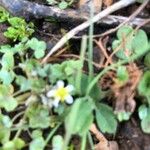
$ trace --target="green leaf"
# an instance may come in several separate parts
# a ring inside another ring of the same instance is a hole
[[[0,80],[4,83],[2,84],[9,85],[11,82],[12,84],[12,80],[13,82],[15,75],[14,77],[14,72],[12,71],[8,71],[4,69],[0,70]]]
[[[7,21],[9,17],[9,13],[3,8],[0,6],[0,23]]]
[[[5,53],[2,58],[1,63],[2,61],[2,67],[6,69],[12,69],[14,66],[14,59],[13,54],[10,50],[9,52]]]
[[[130,58],[128,57],[130,56],[126,55],[126,51],[128,51],[128,53],[131,53],[132,51],[131,44],[132,42],[131,41],[133,40],[129,39],[128,42],[127,41],[125,45],[121,45],[122,41],[118,40],[113,41],[112,46],[112,47],[115,52],[116,48],[118,50],[115,54],[118,58],[123,59],[125,59],[123,60]],[[119,46],[119,50],[118,48]]]
[[[117,70],[117,79],[119,79],[121,81],[126,82],[128,80],[129,74],[128,76],[128,72],[126,68],[127,67],[121,66],[119,66]]]
[[[115,133],[117,128],[117,122],[115,118],[115,115],[113,113],[112,108],[104,104],[100,103],[101,104],[97,104],[96,115],[96,119],[98,126],[101,130],[102,132],[107,133],[105,132],[110,133]]]
[[[48,128],[50,125],[50,118],[48,109],[43,107],[43,106],[35,104],[33,105],[28,109],[27,116],[29,119],[29,126],[32,128]]]
[[[112,47],[114,51],[117,49],[117,52],[115,54],[118,58],[122,59],[126,59],[129,57],[126,55],[126,51],[128,51],[128,53],[131,53],[132,51],[132,42],[133,36],[132,31],[133,33],[133,28],[130,26],[124,25],[126,26],[123,26],[120,28],[119,29],[117,32],[117,38],[119,39],[114,40],[112,44]]]
[[[96,100],[100,100],[101,96],[101,92],[100,88],[98,84],[95,84],[90,93],[89,94],[90,97],[96,101]],[[89,84],[90,84],[89,79],[88,81],[89,78],[86,74],[82,74],[81,85],[81,94],[84,95],[85,95]]]
[[[56,0],[45,0],[47,1],[49,5],[54,5],[58,3]]]
[[[0,107],[5,108],[5,110],[9,112],[14,110],[17,106],[18,104],[16,100],[17,99],[12,98],[14,97],[8,96],[9,97],[1,96],[0,94]]]
[[[21,26],[26,26],[26,23],[24,19],[17,17],[11,17],[13,18],[9,18],[8,21],[9,22],[11,26],[18,28]]]
[[[93,119],[93,113],[92,115],[93,108],[92,104],[84,98],[78,98],[80,99],[76,99],[74,104],[72,105],[71,110],[69,114],[66,118],[65,122],[65,126],[66,130],[69,135],[74,134],[78,134],[82,136],[83,135],[89,130],[91,123],[92,125]]]
[[[8,30],[4,32],[4,36],[6,36],[6,37],[14,40],[15,41],[16,41],[20,34],[20,31],[12,27],[8,27],[7,29]]]
[[[147,53],[144,59],[144,65],[148,67],[150,70],[150,52],[148,53]]]
[[[9,38],[13,39],[15,42],[18,38],[18,40],[22,41],[22,39],[27,38],[34,32],[33,26],[34,27],[32,23],[29,23],[27,24],[24,19],[17,17],[12,17],[8,19],[8,23],[9,22],[11,26],[8,28],[7,27],[7,31],[4,32],[4,35]]]
[[[35,93],[40,93],[45,87],[46,83],[44,82],[47,82],[43,80],[45,79],[39,78],[32,78],[34,79],[29,79],[30,84],[31,82],[31,87],[32,91],[37,92]]]
[[[148,49],[148,38],[146,34],[143,30],[138,30],[135,34],[133,39],[132,42],[132,48],[136,54],[142,53]]]
[[[7,127],[2,127],[2,125],[0,125],[0,132],[1,130],[0,135],[0,143],[4,144],[4,143],[8,142],[8,141],[10,137],[10,132],[11,134],[10,129],[6,128]]]
[[[117,35],[118,39],[122,39],[122,38],[126,37],[133,32],[133,28],[130,26],[126,25],[124,26],[123,26],[120,28],[119,29],[117,32]]]
[[[115,54],[118,58],[123,59],[127,59],[130,55],[137,54],[142,54],[144,50],[146,52],[148,48],[148,38],[145,32],[142,30],[135,31],[131,26],[124,26],[120,28],[117,32],[117,39],[113,41],[112,45],[112,49],[115,51],[116,49],[117,51]]]
[[[16,81],[16,82],[20,87],[20,91],[24,91],[23,92],[28,90],[31,89],[31,84],[29,80],[27,80],[24,76],[18,75]]]
[[[147,109],[146,104],[145,106],[144,104],[140,106],[138,110],[139,117],[141,120],[147,117],[148,113],[148,107]]]
[[[0,49],[0,52],[3,53],[9,53],[11,50],[11,46],[7,44],[8,45],[2,45]]]
[[[12,85],[6,86],[8,85],[0,84],[0,96],[7,96],[13,93],[13,89],[14,90]]]
[[[55,135],[52,140],[52,145],[53,149],[51,150],[62,150],[63,144],[63,140],[62,136],[58,135]]]
[[[61,1],[59,4],[59,8],[62,9],[66,9],[68,7],[68,3],[65,1]]]
[[[44,56],[46,48],[46,43],[43,41],[39,41],[38,39],[34,38],[32,38],[32,39],[28,41],[26,45],[29,46],[33,51],[34,49],[34,54],[37,59],[42,58]]]
[[[43,138],[44,137],[40,137],[38,138],[37,138],[32,141],[29,146],[29,150],[44,150],[45,142]]]
[[[6,142],[3,146],[3,150],[15,150],[15,145],[13,141],[10,141]]]
[[[36,131],[35,129],[32,133],[32,138],[35,139],[41,137],[42,137],[42,131],[38,129]]]
[[[148,115],[142,119],[141,124],[141,125],[143,132],[148,133],[150,133],[150,114],[149,116],[150,112],[150,108],[148,108]]]
[[[48,67],[47,72],[49,79],[49,80],[51,83],[55,83],[58,80],[65,80],[65,79],[70,83],[69,81],[72,80],[74,80],[77,74],[77,72],[82,66],[82,65],[80,61],[73,60],[69,60],[71,61],[64,61],[63,63],[59,64],[49,65],[49,69]]]
[[[45,55],[45,51],[41,50],[37,50],[39,51],[35,51],[34,54],[35,58],[39,59],[43,57]]]
[[[14,110],[17,106],[18,105],[17,102],[11,95],[13,92],[13,88],[10,84],[9,86],[7,85],[0,85],[0,107],[4,108],[7,110],[5,111],[10,111]]]
[[[9,116],[4,115],[0,114],[0,126],[2,126],[6,128],[10,128],[12,126],[12,122],[10,118],[9,117]]]
[[[16,149],[19,150],[20,150],[25,146],[25,142],[20,138],[15,138],[13,141]]]
[[[116,114],[117,118],[119,121],[120,122],[129,120],[131,115],[131,112],[117,112]]]
[[[143,75],[140,81],[138,88],[139,93],[142,95],[148,97],[146,96],[150,96],[150,71],[146,71]]]

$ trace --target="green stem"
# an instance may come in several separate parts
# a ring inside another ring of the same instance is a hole
[[[86,134],[82,137],[81,150],[86,150],[86,145],[87,135]]]
[[[23,117],[20,121],[19,124],[20,127],[16,134],[14,138],[15,139],[19,137],[23,129],[22,127],[24,124],[26,117],[25,113]]]
[[[59,127],[60,127],[61,123],[60,123],[54,128],[53,128],[52,132],[51,130],[45,141],[45,146],[46,146],[52,137]]]
[[[86,51],[87,43],[87,36],[83,36],[82,39],[81,50],[80,55],[80,59],[82,67],[83,67],[84,60],[84,56]],[[81,93],[81,86],[82,72],[82,68],[79,68],[77,75],[76,82],[77,91],[80,95]]]
[[[91,148],[91,150],[94,150],[94,146],[91,134],[92,133],[88,132],[88,138]]]

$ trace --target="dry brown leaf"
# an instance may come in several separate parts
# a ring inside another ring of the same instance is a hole
[[[100,141],[95,147],[95,150],[119,150],[119,149],[118,145],[116,141],[109,141],[107,145],[103,145]]]
[[[111,100],[113,96],[115,98],[114,105],[115,108],[114,108],[116,112],[120,112],[124,111],[129,112],[134,112],[135,107],[136,105],[136,101],[135,103],[134,97],[136,92],[136,88],[142,74],[142,71],[138,69],[138,68],[135,63],[133,63],[126,66],[129,76],[129,80],[125,83],[123,85],[119,83],[116,76],[116,72],[114,71],[110,71],[102,77],[101,82],[100,81],[102,89],[107,90],[105,89],[110,89],[112,91],[112,95],[110,95],[110,98]]]
[[[113,0],[103,0],[104,5],[107,7],[111,6],[113,4]]]

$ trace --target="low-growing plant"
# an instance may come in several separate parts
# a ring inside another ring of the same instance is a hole
[[[140,95],[143,96],[144,102],[146,104],[142,104],[139,108],[138,110],[140,119],[141,119],[141,124],[142,130],[146,133],[150,133],[150,114],[149,116],[150,108],[150,71],[146,71],[143,76],[139,84],[138,89]]]
[[[33,33],[33,24],[27,24],[23,19],[15,17],[10,17],[3,9],[2,13],[0,12],[2,22],[8,21],[11,26],[5,33],[6,36],[13,39],[16,43],[11,45],[2,45],[0,48],[1,59],[0,80],[0,142],[2,150],[20,150],[27,147],[31,150],[43,150],[49,145],[50,141],[54,150],[68,149],[73,150],[73,146],[70,140],[73,135],[77,135],[84,141],[81,145],[85,147],[87,136],[89,133],[89,129],[94,122],[103,133],[115,134],[117,130],[118,121],[124,121],[130,119],[132,112],[124,111],[115,113],[113,107],[101,99],[107,98],[108,91],[103,91],[99,82],[99,79],[110,70],[116,73],[113,81],[117,83],[117,87],[123,87],[130,79],[130,75],[128,70],[126,64],[134,61],[143,56],[150,49],[146,33],[142,30],[135,31],[131,26],[124,26],[117,31],[117,36],[112,45],[112,49],[114,50],[118,49],[115,55],[119,58],[119,61],[103,69],[95,76],[93,72],[92,59],[90,52],[92,52],[92,40],[89,50],[89,55],[90,59],[88,64],[90,69],[89,73],[83,73],[84,61],[84,57],[86,53],[87,45],[86,37],[83,38],[79,60],[66,60],[60,63],[53,63],[41,64],[41,60],[44,56],[47,47],[45,42],[41,41],[34,37],[30,38],[29,36]],[[146,71],[143,75],[139,84],[138,89],[139,94],[143,97],[144,101],[138,110],[142,128],[145,133],[150,133],[150,118],[149,114],[150,110],[149,103],[150,105],[150,87],[150,72]],[[25,131],[29,137],[29,140],[20,135]],[[60,128],[66,133],[64,135],[56,131]],[[145,64],[147,65],[148,58],[145,55]],[[140,43],[144,41],[145,45]]]
[[[20,42],[23,38],[27,38],[32,35],[33,32],[34,34],[34,28],[33,30],[34,26],[33,23],[29,22],[31,23],[26,23],[26,21],[24,19],[16,17],[11,17],[13,18],[9,18],[8,21],[10,25],[11,26],[6,29],[8,30],[4,32],[4,35],[8,38],[15,40],[13,41],[19,40]]]
[[[72,5],[72,3],[75,1],[73,0],[68,0],[70,1],[66,0],[63,0],[59,2],[60,1],[52,0],[47,0],[48,4],[51,5],[56,5],[57,4],[60,9],[65,9]]]
[[[27,38],[32,35],[33,32],[34,34],[34,24],[31,22],[27,23],[24,19],[17,17],[13,17],[9,15],[9,14],[4,8],[0,7],[0,23],[6,22],[10,25],[4,33],[4,35],[8,38],[12,39],[14,41],[19,40],[20,42],[23,38]]]

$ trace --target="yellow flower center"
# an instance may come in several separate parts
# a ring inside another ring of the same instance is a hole
[[[59,88],[56,90],[55,96],[60,98],[60,101],[64,101],[66,96],[70,94],[69,93],[67,89],[63,87]]]

